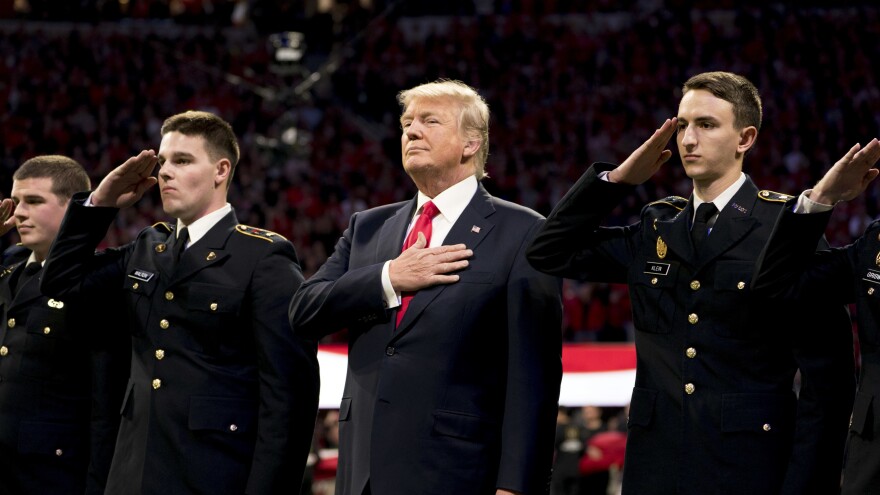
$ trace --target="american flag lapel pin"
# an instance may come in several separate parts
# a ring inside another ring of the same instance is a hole
[[[481,230],[482,229],[478,226],[474,225],[473,227],[472,225],[471,232],[474,233],[479,233]]]

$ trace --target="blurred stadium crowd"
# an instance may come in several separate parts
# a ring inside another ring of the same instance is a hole
[[[709,70],[741,72],[757,84],[764,100],[764,126],[744,168],[760,185],[780,192],[796,193],[813,183],[851,145],[880,135],[880,73],[871,62],[880,59],[880,8],[870,3],[766,3],[761,7],[742,7],[739,2],[522,0],[431,2],[299,2],[195,0],[46,2],[17,0],[0,2],[0,191],[8,195],[13,170],[33,154],[69,154],[87,167],[95,182],[138,150],[158,147],[160,125],[165,117],[190,108],[216,112],[235,126],[243,151],[229,198],[242,222],[276,231],[294,241],[307,278],[324,262],[354,211],[412,197],[415,189],[400,167],[397,91],[441,77],[461,79],[484,93],[492,111],[487,188],[496,195],[547,213],[591,161],[620,162],[677,108],[681,83],[694,73]],[[626,287],[565,282],[566,340],[628,340],[631,335]],[[675,155],[654,180],[642,186],[640,197],[617,208],[615,223],[635,218],[642,204],[671,194],[688,195],[690,186]],[[859,234],[879,210],[875,187],[866,197],[837,208],[827,236],[839,246]],[[130,240],[143,226],[166,219],[155,193],[121,215],[105,242],[112,246]],[[279,48],[291,48],[287,30],[303,34],[296,57],[278,57]],[[3,239],[3,247],[17,241],[12,233]]]

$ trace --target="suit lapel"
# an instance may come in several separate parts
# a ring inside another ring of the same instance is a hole
[[[395,259],[400,255],[404,240],[407,228],[416,208],[417,201],[415,198],[398,209],[396,213],[387,219],[382,226],[380,230],[377,245],[376,259],[380,262]]]
[[[237,219],[234,212],[230,212],[216,224],[200,239],[185,250],[176,269],[172,275],[170,285],[178,283],[183,280],[191,277],[203,269],[216,264],[227,258],[229,254],[225,247],[229,237],[237,224]]]
[[[658,220],[655,224],[659,237],[665,242],[669,250],[674,253],[682,260],[695,260],[695,254],[693,246],[690,239],[690,224],[694,214],[693,203],[693,197],[691,197],[686,207],[673,218],[666,220]]]
[[[491,197],[482,185],[478,185],[478,189],[468,205],[454,224],[444,240],[443,245],[465,244],[468,248],[474,250],[488,235],[495,225],[487,219],[496,211],[491,203]],[[413,324],[418,317],[436,297],[453,284],[441,284],[421,290],[415,294],[400,324],[394,333],[393,341],[398,339],[412,328]]]
[[[25,281],[21,287],[17,287],[8,311],[13,311],[19,307],[27,304],[43,296],[39,289],[39,280],[42,275],[42,270],[39,273]],[[24,262],[16,266],[11,275],[20,279],[25,268]],[[9,290],[9,284],[4,284],[7,290]]]

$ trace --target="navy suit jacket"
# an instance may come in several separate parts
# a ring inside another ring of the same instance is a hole
[[[372,493],[387,495],[494,493],[496,487],[527,493],[546,493],[549,481],[561,370],[561,280],[533,270],[523,256],[530,237],[543,224],[543,218],[531,210],[493,197],[480,187],[443,242],[447,245],[463,243],[475,253],[456,284],[431,286],[416,293],[398,329],[394,329],[396,310],[385,309],[381,279],[382,264],[399,256],[407,227],[416,208],[416,200],[379,207],[355,214],[327,263],[296,292],[289,312],[295,333],[312,339],[346,328],[349,332],[349,357],[347,377],[340,412],[340,454],[336,488],[339,494],[361,494],[368,481]]]

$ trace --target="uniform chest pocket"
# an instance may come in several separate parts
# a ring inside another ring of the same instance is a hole
[[[201,283],[191,283],[188,288],[187,309],[193,311],[207,312],[212,314],[237,315],[240,313],[245,290],[235,287]]]
[[[874,319],[874,321],[880,321],[880,290],[880,280],[876,281],[874,277],[880,278],[880,271],[868,269],[857,282],[857,305],[861,311],[868,311]],[[880,345],[880,331],[875,327],[859,328],[859,337],[863,343],[870,344],[875,346]]]
[[[630,285],[633,319],[636,329],[643,332],[663,334],[671,332],[676,312],[675,296],[676,284],[680,269],[679,262],[648,259],[642,259],[635,262],[630,271]]]
[[[762,325],[751,325],[751,317],[753,312],[752,305],[760,303],[750,298],[750,286],[755,264],[750,261],[726,261],[717,263],[715,270],[713,287],[714,291],[712,301],[708,302],[713,318],[717,322],[712,327],[718,335],[729,338],[742,339],[747,339],[759,337],[763,329]]]
[[[37,307],[30,310],[26,325],[26,332],[25,351],[22,356],[21,367],[21,373],[28,376],[43,378],[53,377],[63,373],[70,360],[70,345],[74,338],[65,324],[64,312],[58,309]]]

